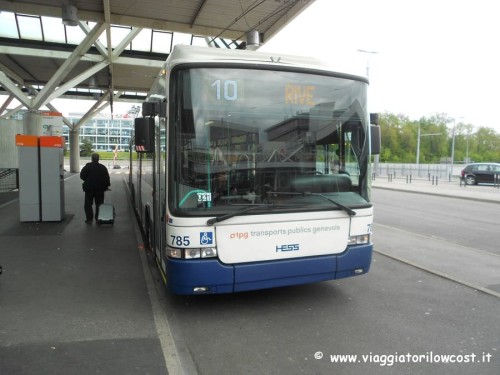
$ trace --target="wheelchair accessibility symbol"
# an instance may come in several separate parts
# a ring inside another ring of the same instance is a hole
[[[211,232],[200,232],[200,244],[203,245],[209,245],[213,244],[213,233]]]

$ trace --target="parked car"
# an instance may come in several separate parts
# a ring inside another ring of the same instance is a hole
[[[497,182],[499,182],[500,176],[500,163],[473,163],[466,166],[461,172],[461,176],[467,185],[474,185],[480,183],[495,183],[495,176],[497,176]]]

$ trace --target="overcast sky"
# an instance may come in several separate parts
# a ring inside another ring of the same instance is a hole
[[[263,46],[261,50],[313,56],[325,61],[337,70],[365,76],[368,62],[370,83],[369,100],[371,112],[387,112],[405,114],[413,120],[439,113],[444,113],[460,122],[470,123],[476,127],[483,126],[493,128],[500,133],[500,117],[497,113],[500,109],[500,15],[497,0],[317,0],[276,36]],[[371,51],[377,53],[362,53],[357,50]]]

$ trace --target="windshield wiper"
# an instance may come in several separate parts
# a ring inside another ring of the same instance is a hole
[[[287,195],[291,195],[312,196],[319,196],[326,200],[327,200],[335,205],[344,211],[351,217],[356,215],[356,212],[350,208],[320,193],[304,192],[277,192],[271,191],[273,192],[268,192],[268,194]]]
[[[218,222],[220,222],[250,211],[263,207],[267,207],[274,206],[271,204],[258,204],[242,208],[241,210],[222,215],[211,219],[208,219],[206,224],[209,225],[213,225]]]
[[[355,211],[348,207],[320,193],[309,193],[312,195],[319,196],[327,200],[343,210],[348,213],[349,216],[351,217],[356,215],[356,211]]]
[[[220,222],[245,213],[254,210],[258,208],[266,207],[272,209],[272,208],[293,207],[303,207],[307,205],[287,204],[279,204],[269,203],[267,204],[253,204],[247,207],[247,206],[239,210],[210,219],[207,220],[207,225],[214,225],[215,223]]]

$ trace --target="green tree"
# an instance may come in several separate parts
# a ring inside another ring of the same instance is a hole
[[[405,116],[400,114],[396,115],[390,113],[386,113],[380,116],[380,122],[382,141],[382,145],[381,162],[407,162],[408,154],[412,152],[407,149],[412,147],[412,136],[408,131],[409,127],[407,126],[409,119]]]
[[[500,135],[490,128],[480,127],[475,134],[475,141],[473,147],[473,151],[472,156],[474,161],[480,162],[493,161],[500,161]]]
[[[428,117],[422,117],[417,121],[413,121],[403,114],[384,113],[379,116],[382,139],[382,148],[380,158],[380,162],[409,163],[416,163],[418,132],[420,127],[419,163],[438,163],[445,159],[449,160],[454,145],[454,160],[467,162],[467,158],[471,161],[489,161],[500,162],[500,134],[490,128],[480,127],[476,130],[472,124],[460,123],[456,124],[450,122],[450,118],[445,114],[438,114]]]
[[[91,156],[93,147],[93,143],[87,138],[83,138],[83,139],[80,146],[80,155],[85,157],[90,156]]]

